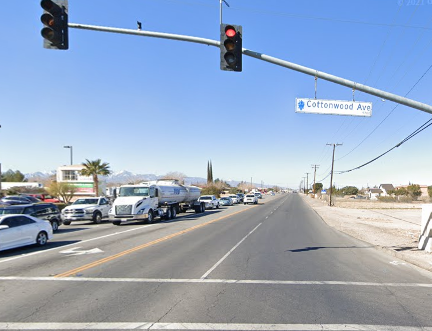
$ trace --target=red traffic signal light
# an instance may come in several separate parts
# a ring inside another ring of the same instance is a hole
[[[41,21],[45,27],[41,30],[41,34],[44,39],[44,47],[51,49],[68,49],[68,0],[42,0],[40,4],[44,12],[41,16]]]
[[[242,72],[242,28],[241,26],[226,24],[221,24],[220,29],[220,69],[227,71],[233,71]]]

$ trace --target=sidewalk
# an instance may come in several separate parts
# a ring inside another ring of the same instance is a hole
[[[328,225],[351,236],[374,245],[377,249],[381,249],[400,259],[432,272],[432,254],[426,252],[417,248],[420,233],[421,215],[421,206],[400,206],[384,203],[372,205],[365,203],[363,209],[357,202],[355,208],[329,207],[326,201],[311,198],[302,194],[299,194],[315,211]]]

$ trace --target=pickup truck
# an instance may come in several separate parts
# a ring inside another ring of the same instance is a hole
[[[97,224],[101,223],[103,218],[107,218],[111,206],[108,201],[105,197],[92,197],[88,198],[80,198],[75,201],[72,205],[65,207],[62,211],[62,217],[64,225],[70,225],[72,221],[83,221],[88,220],[92,221]]]
[[[205,207],[206,209],[210,209],[219,208],[219,200],[213,195],[202,195],[204,196],[200,196],[199,201],[205,203]]]

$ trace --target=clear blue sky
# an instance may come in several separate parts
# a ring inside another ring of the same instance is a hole
[[[431,117],[428,113],[400,106],[377,128],[397,104],[357,92],[356,100],[373,102],[372,118],[301,114],[294,113],[295,97],[314,97],[314,78],[252,58],[243,56],[243,73],[226,72],[219,69],[219,51],[216,47],[170,40],[70,29],[70,49],[66,51],[46,50],[42,46],[39,0],[4,1],[0,15],[0,68],[0,160],[3,171],[10,169],[25,172],[48,171],[69,163],[69,152],[63,145],[73,145],[74,163],[100,158],[109,163],[113,171],[128,170],[137,173],[153,173],[161,175],[171,171],[178,171],[190,176],[206,177],[207,161],[212,160],[214,178],[254,181],[297,188],[307,171],[311,182],[313,164],[319,164],[317,180],[325,178],[330,169],[332,148],[325,143],[344,143],[336,151],[335,170],[348,170],[369,161],[397,144]],[[404,96],[432,65],[432,0],[384,0],[278,0],[228,0],[231,8],[224,7],[224,23],[243,25],[243,47]],[[140,20],[143,30],[181,34],[219,40],[219,0],[95,0],[89,1],[69,0],[69,22],[133,29]],[[431,127],[377,161],[357,171],[335,176],[336,185],[374,186],[383,183],[403,184],[414,183],[432,185]],[[318,79],[318,98],[348,100],[352,98],[352,90]],[[431,69],[407,97],[432,105]],[[323,186],[330,185],[327,177]]]

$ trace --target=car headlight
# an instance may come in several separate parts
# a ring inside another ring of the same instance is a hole
[[[85,209],[85,213],[88,214],[89,214],[93,213],[93,209]]]

